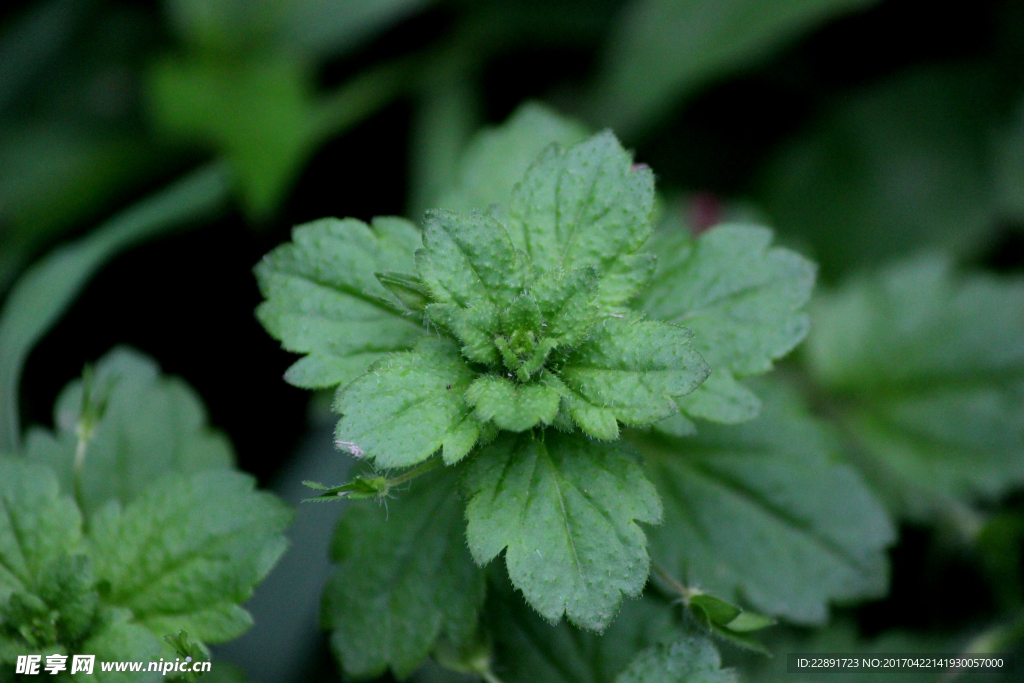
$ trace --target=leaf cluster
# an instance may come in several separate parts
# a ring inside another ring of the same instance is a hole
[[[54,409],[55,432],[33,428],[21,453],[0,458],[0,499],[5,513],[0,519],[0,661],[8,672],[18,654],[95,654],[98,661],[151,660],[174,655],[208,658],[204,645],[234,639],[253,625],[250,615],[240,606],[285,550],[284,532],[292,513],[272,495],[254,491],[254,479],[235,470],[228,441],[207,426],[204,411],[194,392],[180,380],[164,377],[152,361],[131,349],[119,348],[106,355],[83,380],[70,383],[61,394]],[[125,674],[98,671],[93,674],[112,681]]]

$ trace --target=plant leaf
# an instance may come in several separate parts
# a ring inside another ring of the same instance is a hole
[[[514,187],[523,178],[530,166],[546,147],[553,143],[568,147],[587,137],[586,127],[574,120],[564,117],[541,103],[527,102],[516,109],[504,124],[481,131],[470,141],[460,160],[457,184],[438,202],[441,208],[466,212],[475,209],[483,211],[496,204],[507,207]]]
[[[41,465],[12,458],[0,457],[0,608],[4,605],[14,591],[34,593],[43,588],[40,584],[47,572],[69,554],[78,550],[81,544],[81,517],[72,499],[60,493],[57,479],[49,469]]]
[[[484,597],[483,572],[475,566],[465,546],[463,512],[457,489],[458,473],[446,468],[416,479],[411,489],[386,506],[352,505],[345,510],[335,533],[332,557],[338,563],[324,594],[322,624],[333,631],[331,643],[347,675],[355,677],[377,676],[389,669],[401,679],[421,665],[441,637],[457,642],[472,635]]]
[[[183,630],[204,642],[220,642],[237,637],[251,625],[251,617],[238,606],[250,596],[254,586],[267,574],[287,545],[282,532],[291,520],[291,512],[273,495],[253,491],[254,479],[232,471],[211,471],[186,476],[170,473],[123,508],[115,500],[94,516],[89,535],[98,580],[109,582],[108,604],[130,608],[137,620],[159,636]]]
[[[345,384],[363,374],[372,363],[391,352],[409,349],[425,332],[417,316],[404,316],[406,309],[376,278],[375,273],[390,271],[409,272],[414,266],[413,253],[420,245],[420,233],[411,223],[399,218],[376,218],[372,228],[355,219],[323,219],[294,228],[292,242],[274,249],[254,269],[265,300],[257,309],[257,317],[270,334],[281,342],[286,350],[307,355],[289,369],[284,379],[302,388],[327,388]]]
[[[810,318],[801,310],[810,298],[815,276],[815,266],[794,252],[779,247],[771,248],[772,231],[751,225],[728,224],[710,229],[694,241],[681,231],[658,230],[652,239],[651,249],[659,255],[658,271],[639,301],[641,308],[655,318],[685,326],[695,332],[692,345],[711,366],[713,374],[707,383],[678,404],[689,415],[716,422],[735,423],[755,418],[760,408],[757,398],[734,378],[766,373],[772,366],[772,361],[785,355],[806,336]]]
[[[852,468],[835,462],[836,444],[784,386],[762,382],[756,385],[765,400],[765,410],[758,419],[738,426],[705,425],[698,436],[681,439],[653,434],[634,433],[630,437],[647,460],[647,472],[664,499],[665,525],[649,530],[652,556],[674,576],[684,577],[684,582],[734,603],[740,600],[762,613],[806,624],[824,623],[829,602],[883,595],[888,577],[885,548],[894,541],[894,530],[885,512]]]
[[[515,246],[530,256],[535,267],[543,272],[559,267],[567,270],[594,267],[602,277],[599,287],[599,300],[607,307],[620,307],[638,292],[646,277],[630,277],[638,272],[648,274],[653,262],[649,256],[636,253],[651,234],[654,188],[653,174],[645,167],[634,167],[630,156],[610,132],[603,132],[567,149],[554,145],[546,149],[530,167],[522,181],[514,189],[509,205],[508,232]]]
[[[690,393],[703,382],[709,371],[706,362],[690,347],[691,331],[674,325],[632,317],[608,317],[589,339],[569,355],[559,373],[571,393],[569,407],[571,414],[580,426],[592,436],[604,439],[615,438],[617,434],[588,428],[584,410],[594,408],[606,411],[627,425],[640,426],[660,421],[678,411],[674,398]]]
[[[233,461],[232,448],[226,438],[209,427],[202,401],[182,380],[160,375],[159,368],[153,360],[128,347],[119,347],[106,354],[96,365],[95,382],[110,388],[106,411],[95,428],[81,472],[80,501],[85,515],[90,516],[112,498],[127,505],[167,471],[186,473],[232,467]],[[64,492],[73,493],[77,429],[82,409],[83,383],[77,380],[67,385],[57,400],[54,410],[55,434],[36,427],[27,434],[25,454],[28,459],[46,463],[56,472]]]
[[[565,613],[572,622],[584,628],[602,630],[612,621],[623,595],[638,596],[647,578],[648,560],[644,535],[634,520],[656,524],[662,512],[655,492],[622,443],[596,444],[579,435],[565,435],[549,430],[544,441],[535,441],[530,434],[502,438],[479,452],[469,464],[465,482],[470,497],[466,509],[468,545],[477,563],[484,566],[504,549],[510,580],[544,618],[555,621]]]
[[[343,415],[336,428],[337,444],[357,457],[373,458],[378,467],[406,467],[426,459],[440,448],[446,463],[451,464],[465,456],[476,441],[479,429],[464,395],[475,375],[462,358],[455,344],[447,339],[425,338],[412,351],[393,354],[375,364],[369,372],[340,391],[333,410]]]
[[[677,100],[710,80],[765,58],[788,40],[835,15],[874,4],[874,0],[785,0],[768,6],[752,0],[640,0],[627,5],[611,38],[594,104],[596,117],[624,133],[636,133],[651,125]]]
[[[474,381],[466,393],[466,401],[475,408],[475,417],[482,422],[493,422],[500,429],[518,432],[524,431],[540,424],[548,425],[552,423],[558,411],[560,398],[559,392],[551,386],[544,385],[543,381],[523,384],[493,375],[482,375]]]
[[[720,657],[713,644],[706,638],[691,636],[668,643],[660,643],[652,646],[640,653],[620,675],[616,677],[615,683],[736,683],[738,679],[735,671],[722,669]]]
[[[834,293],[821,296],[814,308],[815,328],[808,345],[808,361],[815,378],[835,396],[844,427],[856,443],[863,467],[898,514],[917,520],[935,520],[958,506],[995,498],[1024,481],[1024,301],[1024,280],[981,275],[958,276],[944,257],[926,257],[897,264],[877,274],[855,279]]]

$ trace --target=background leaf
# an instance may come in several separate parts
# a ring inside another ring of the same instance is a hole
[[[441,638],[458,643],[472,635],[484,597],[484,574],[475,566],[465,546],[463,512],[458,493],[458,472],[447,469],[417,478],[410,488],[384,507],[369,504],[351,505],[345,510],[335,533],[332,557],[337,563],[331,580],[325,591],[321,619],[324,626],[332,630],[332,646],[347,674],[356,677],[379,675],[389,668],[401,679],[420,666]]]
[[[828,616],[828,602],[883,595],[889,582],[885,548],[894,541],[894,530],[883,509],[852,468],[836,462],[836,445],[819,423],[809,416],[792,393],[781,386],[762,382],[755,385],[764,398],[765,410],[758,419],[736,426],[705,425],[697,437],[679,439],[650,433],[629,435],[645,457],[647,473],[662,496],[665,512],[664,525],[648,530],[652,558],[687,583],[766,614],[805,624],[822,624]]]

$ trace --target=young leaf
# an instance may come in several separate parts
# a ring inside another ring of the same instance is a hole
[[[750,225],[723,225],[710,229],[694,241],[680,231],[658,230],[651,239],[651,250],[659,255],[658,270],[638,305],[653,317],[687,327],[695,332],[692,345],[710,365],[713,373],[707,382],[678,404],[689,415],[716,422],[736,423],[755,418],[761,408],[757,397],[734,378],[761,374],[771,369],[772,361],[791,351],[807,334],[810,318],[801,310],[810,298],[815,276],[815,266],[793,251],[771,246],[772,231]]]
[[[686,583],[735,603],[740,597],[760,612],[810,625],[824,622],[829,601],[877,596],[885,592],[888,576],[885,548],[894,541],[894,530],[885,513],[854,470],[835,461],[835,441],[807,413],[792,394],[779,385],[762,383],[755,385],[765,399],[765,410],[757,420],[735,426],[706,425],[698,436],[681,439],[654,434],[633,433],[630,437],[646,458],[647,472],[664,499],[665,524],[648,531],[652,557]]]
[[[808,361],[815,378],[836,396],[835,407],[863,462],[865,470],[899,514],[918,520],[936,519],[961,506],[995,498],[1024,481],[1024,321],[1024,281],[979,275],[955,276],[947,259],[927,257],[895,265],[874,276],[858,278],[834,293],[822,296],[814,308],[815,328],[808,345]]]
[[[186,476],[171,473],[123,507],[114,501],[94,516],[89,536],[97,579],[110,585],[106,600],[111,605],[130,608],[136,619],[159,636],[184,630],[204,642],[221,642],[238,636],[251,625],[251,616],[238,605],[247,599],[284,550],[287,542],[282,534],[292,514],[275,496],[253,491],[253,478],[232,471],[213,471]]]
[[[572,416],[590,436],[603,439],[615,438],[617,434],[592,429],[583,411],[594,408],[606,411],[627,425],[641,426],[660,421],[678,411],[674,398],[690,393],[704,381],[709,371],[706,363],[689,345],[692,334],[689,330],[662,322],[641,320],[633,316],[607,318],[589,339],[569,355],[559,373],[571,393],[569,407]]]
[[[376,273],[389,271],[412,272],[414,265],[413,254],[420,245],[419,230],[401,218],[376,218],[372,228],[355,219],[323,219],[297,227],[293,232],[293,241],[272,251],[254,269],[265,300],[257,309],[257,317],[271,335],[282,342],[284,349],[306,355],[289,369],[285,377],[290,383],[305,388],[328,388],[344,384],[363,374],[372,363],[391,352],[409,349],[426,332],[417,316],[406,316],[407,308],[378,281]]]
[[[668,643],[660,643],[652,646],[641,652],[625,670],[615,679],[615,683],[736,683],[738,679],[734,670],[722,670],[720,656],[709,639],[691,636]]]
[[[483,375],[473,382],[466,394],[466,401],[475,408],[475,417],[482,422],[493,422],[500,429],[517,432],[525,431],[539,424],[550,425],[554,420],[559,408],[560,396],[556,389],[541,382],[523,384],[493,375]]]
[[[444,211],[427,212],[424,228],[424,247],[416,254],[416,266],[421,280],[436,301],[442,303],[455,303],[464,309],[477,301],[486,301],[498,308],[507,308],[528,283],[529,269],[522,253],[515,248],[504,226],[492,217],[475,212],[468,215]]]
[[[465,546],[463,513],[457,490],[458,474],[447,468],[416,479],[410,490],[384,507],[366,504],[346,508],[337,528],[331,556],[338,563],[324,594],[322,623],[333,631],[331,643],[347,675],[357,677],[381,675],[389,668],[402,679],[421,665],[441,637],[457,643],[473,634],[484,597],[484,574],[474,564]]]
[[[203,405],[192,389],[179,379],[161,376],[155,362],[134,350],[120,346],[107,354],[96,364],[93,382],[109,391],[103,416],[94,426],[79,473],[80,485],[76,494],[86,516],[90,516],[112,498],[127,505],[167,471],[188,473],[232,467],[232,449],[226,438],[209,428]],[[75,459],[78,442],[77,427],[82,414],[83,382],[76,380],[63,390],[54,407],[55,435],[37,427],[28,432],[25,451],[28,459],[48,464],[56,472],[63,492],[74,493]]]
[[[439,203],[439,208],[467,212],[473,209],[484,211],[495,203],[507,207],[514,187],[520,181],[539,154],[553,142],[568,147],[584,139],[588,133],[583,125],[562,116],[540,103],[529,102],[520,106],[503,125],[479,132],[467,147],[459,163],[459,176],[457,186],[448,192]]]
[[[648,274],[654,262],[650,256],[636,253],[650,236],[654,194],[653,175],[647,167],[634,167],[631,158],[610,132],[604,132],[566,150],[552,145],[532,164],[525,177],[514,189],[509,206],[508,232],[515,246],[528,254],[536,267],[543,271],[559,267],[569,270],[594,266],[603,277],[599,286],[599,298],[606,307],[620,307],[639,291],[647,277],[630,277],[637,272]]]
[[[611,623],[623,595],[638,596],[648,576],[648,559],[644,534],[634,520],[657,524],[662,513],[657,494],[622,444],[596,444],[579,435],[565,435],[549,431],[541,442],[529,434],[501,439],[479,452],[469,464],[465,482],[470,497],[466,510],[468,542],[475,561],[483,566],[505,549],[505,560],[512,583],[522,591],[527,601],[545,618],[553,621],[565,614],[575,625],[599,631]]]
[[[357,457],[373,458],[378,467],[406,467],[426,459],[440,448],[446,463],[454,463],[467,454],[479,437],[479,426],[472,416],[464,396],[474,376],[453,342],[443,339],[428,338],[419,342],[412,351],[390,355],[373,366],[370,371],[339,392],[334,409],[343,415],[336,428],[337,443]]]

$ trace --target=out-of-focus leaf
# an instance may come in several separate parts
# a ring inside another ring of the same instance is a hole
[[[93,380],[104,391],[109,391],[104,414],[93,428],[94,433],[88,445],[77,499],[87,517],[113,498],[127,505],[168,471],[186,473],[231,467],[233,460],[232,449],[226,438],[210,429],[202,402],[190,387],[179,379],[161,376],[156,362],[131,349],[118,347],[98,361]],[[72,493],[79,420],[82,414],[83,382],[76,381],[69,384],[58,398],[54,410],[55,434],[35,427],[26,437],[26,458],[48,463],[56,473],[65,493]]]
[[[787,41],[835,16],[872,5],[877,0],[776,0],[772,2],[757,0],[635,0],[626,7],[610,41],[594,104],[594,114],[600,122],[610,124],[619,134],[630,136],[650,124],[677,100],[713,78],[763,59]]]
[[[529,102],[520,106],[504,124],[478,132],[467,146],[461,157],[455,184],[440,200],[439,208],[467,212],[473,209],[485,210],[493,204],[508,206],[514,185],[521,181],[530,166],[547,146],[554,143],[569,147],[585,138],[588,132],[583,125],[560,115],[546,106],[535,102]]]
[[[244,206],[251,217],[257,220],[266,219],[279,204],[313,145],[317,134],[309,69],[299,60],[286,56],[270,56],[265,58],[246,60],[219,60],[203,57],[162,60],[152,72],[150,82],[151,109],[156,125],[170,136],[206,145],[222,151],[229,159],[236,174]]]
[[[228,174],[218,163],[203,168],[117,215],[91,235],[57,249],[26,272],[9,295],[0,314],[0,451],[16,451],[20,438],[18,407],[18,386],[22,366],[32,347],[59,318],[74,299],[81,287],[104,262],[120,251],[157,234],[208,215],[221,208],[228,197]]]
[[[651,557],[674,576],[732,602],[748,604],[760,612],[805,624],[821,624],[827,619],[829,603],[883,595],[889,573],[884,549],[894,541],[894,530],[884,510],[854,469],[836,460],[836,444],[786,387],[762,381],[752,383],[764,401],[764,411],[759,418],[740,425],[703,424],[698,436],[680,439],[633,432],[630,437],[646,460],[646,471],[663,499],[664,524],[648,529]]]
[[[764,170],[762,198],[779,232],[806,243],[826,276],[833,278],[861,265],[871,265],[928,246],[949,248],[961,254],[977,248],[992,228],[997,199],[991,169],[991,132],[996,104],[992,75],[977,67],[928,67],[907,71],[837,101],[810,130],[789,144]]]
[[[140,135],[131,131],[108,134],[84,130],[61,122],[4,127],[0,132],[5,142],[0,147],[0,291],[4,290],[17,272],[38,248],[77,220],[90,215],[141,175],[147,175],[154,166],[156,149]]]
[[[832,394],[833,405],[855,447],[853,454],[896,512],[911,519],[957,521],[959,507],[996,499],[1024,481],[1024,281],[985,275],[955,276],[947,259],[926,256],[893,266],[875,275],[856,278],[835,292],[821,297],[812,310],[812,329],[807,348],[810,367],[815,378]]]

